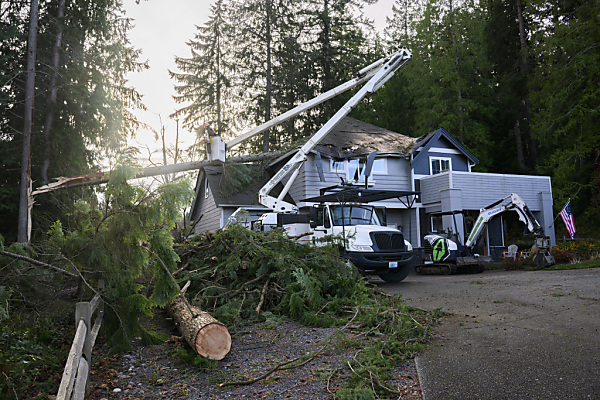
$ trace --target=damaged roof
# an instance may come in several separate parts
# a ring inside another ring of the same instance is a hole
[[[315,148],[315,150],[326,156],[334,158],[346,158],[364,155],[376,150],[380,153],[388,153],[403,155],[407,154],[409,149],[414,145],[416,139],[349,117],[344,117],[334,128]]]

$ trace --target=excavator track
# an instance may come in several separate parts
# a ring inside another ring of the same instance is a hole
[[[476,264],[465,264],[461,265],[446,263],[435,263],[431,264],[427,264],[421,265],[415,267],[415,272],[420,275],[444,275],[465,274],[482,273],[485,269],[484,265],[480,263]]]

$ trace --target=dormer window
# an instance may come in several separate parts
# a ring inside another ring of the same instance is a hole
[[[452,162],[451,158],[437,157],[430,157],[430,174],[433,175],[443,172],[450,171],[452,170]]]

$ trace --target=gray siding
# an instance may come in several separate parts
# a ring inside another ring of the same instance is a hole
[[[416,209],[409,210],[391,209],[387,208],[387,226],[396,225],[397,228],[402,230],[405,239],[409,241],[414,247],[417,247],[419,233],[417,228],[416,213]]]
[[[421,183],[421,203],[424,205],[432,204],[433,203],[437,203],[441,201],[441,191],[451,187],[451,176],[449,171],[442,173],[426,177],[420,179]]]
[[[222,226],[220,226],[221,218],[221,209],[216,206],[212,192],[210,193],[208,198],[204,198],[204,194],[202,190],[200,194],[199,192],[199,196],[201,203],[199,209],[199,214],[204,214],[201,219],[199,223],[195,226],[194,232],[197,233],[214,232]],[[201,183],[204,185],[204,182]]]
[[[429,157],[435,157],[450,158],[452,161],[452,171],[459,171],[468,172],[468,158],[462,154],[453,154],[437,152],[430,150],[424,153],[419,153],[419,156],[415,158],[412,165],[415,174],[420,175],[430,175]],[[457,149],[447,140],[442,137],[439,139],[432,142],[430,147],[435,148],[441,148],[455,150]]]
[[[477,210],[490,204],[512,193],[518,194],[532,211],[541,211],[543,207],[540,195],[541,192],[551,193],[551,186],[549,177],[539,176],[511,175],[480,173],[452,173],[452,180],[453,188],[461,190],[462,194],[463,209]]]
[[[322,188],[340,184],[341,182],[337,174],[330,169],[330,162],[328,158],[323,157],[323,165],[325,182],[321,182],[314,161],[314,155],[310,154],[307,161],[303,166],[295,182],[290,189],[290,194],[294,200],[298,201],[310,197],[318,196]],[[392,157],[387,157],[387,174],[381,174],[373,173],[369,182],[375,183],[369,188],[380,190],[411,190],[410,175],[410,164],[408,160],[402,158]],[[344,180],[347,177],[343,176]]]
[[[539,194],[543,192],[551,193],[550,178],[542,176],[512,175],[481,173],[453,172],[451,173],[443,173],[432,176],[421,178],[422,204],[426,205],[441,202],[441,191],[450,188],[461,190],[462,204],[464,210],[478,210],[512,193],[518,194],[533,212],[542,210],[542,202]]]

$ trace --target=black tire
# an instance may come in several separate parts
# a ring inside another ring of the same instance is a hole
[[[383,274],[379,274],[379,277],[383,280],[388,283],[397,283],[405,279],[408,275],[410,271],[410,268],[406,267],[406,268],[399,269],[398,271],[390,272]]]

